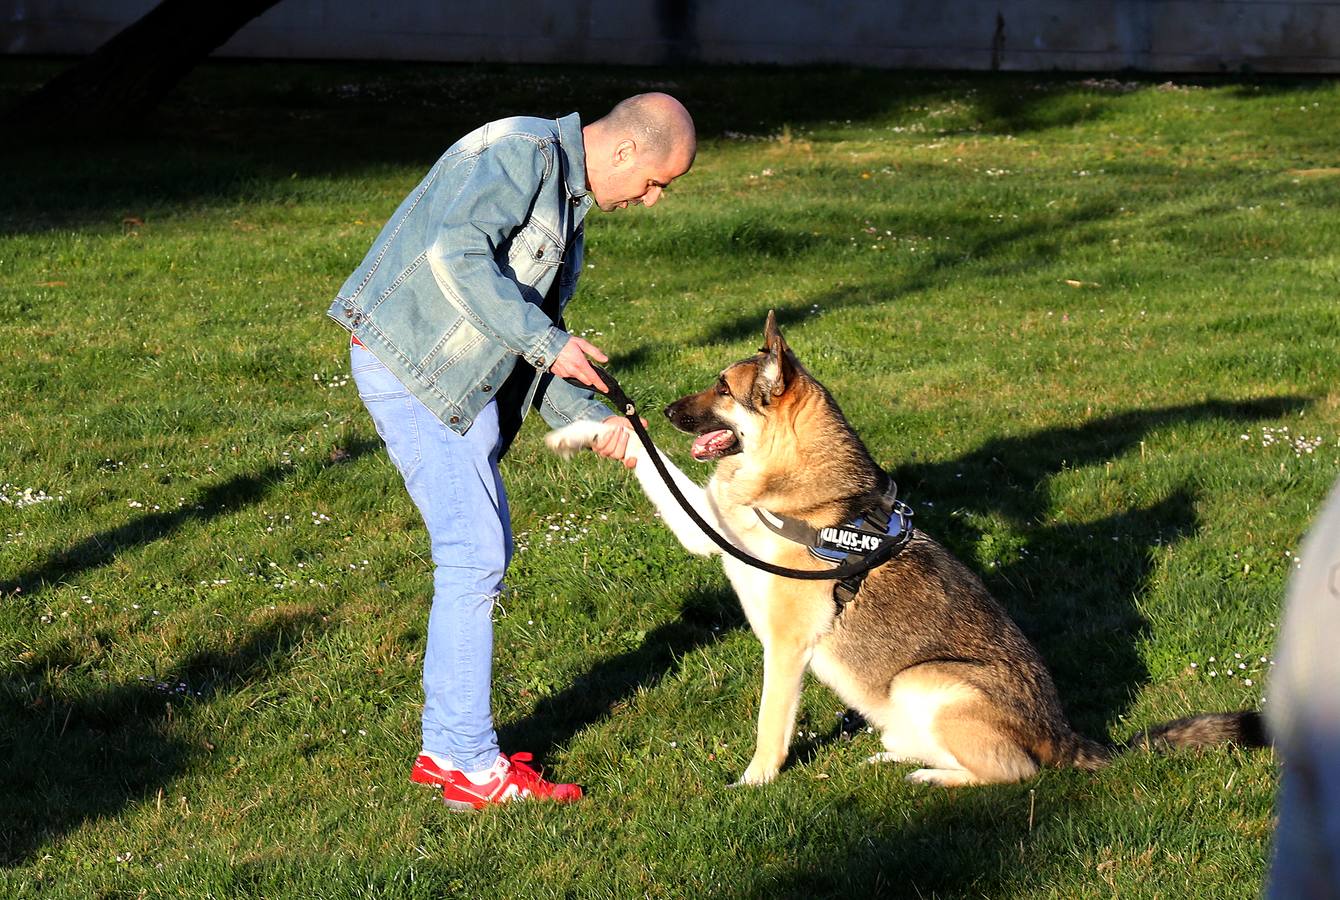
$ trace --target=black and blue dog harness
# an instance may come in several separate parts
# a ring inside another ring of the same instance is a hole
[[[911,520],[914,513],[908,505],[897,499],[897,486],[890,478],[877,506],[851,521],[834,526],[815,528],[799,520],[779,515],[763,509],[755,508],[756,515],[767,528],[785,539],[806,546],[813,558],[839,566],[878,552],[887,560],[902,550],[910,541],[914,532]],[[834,602],[839,615],[858,593],[869,570],[836,581],[834,587]]]

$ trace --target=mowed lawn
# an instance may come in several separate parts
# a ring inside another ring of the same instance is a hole
[[[698,164],[653,209],[591,215],[586,268],[568,324],[607,350],[620,380],[651,413],[756,349],[770,308],[808,369],[827,384],[927,530],[978,572],[1044,653],[1076,727],[1104,740],[1195,711],[1261,707],[1280,609],[1301,538],[1340,468],[1340,85],[1333,81],[1130,79],[763,69],[605,69],[213,63],[197,70],[154,116],[118,140],[44,146],[6,135],[0,184],[0,301],[5,313],[0,418],[0,893],[7,897],[1253,897],[1266,871],[1280,762],[1269,751],[1123,757],[1101,774],[1051,770],[1022,785],[951,791],[903,783],[910,767],[862,765],[880,746],[820,683],[807,683],[792,760],[772,786],[729,790],[751,755],[762,655],[716,562],[687,557],[620,467],[589,456],[564,464],[545,453],[536,415],[504,463],[519,548],[496,624],[495,706],[504,749],[533,751],[550,774],[586,786],[577,807],[523,805],[460,817],[406,778],[418,745],[419,682],[431,573],[424,530],[354,393],[342,333],[323,312],[397,203],[457,135],[502,114],[598,116],[623,95],[652,88],[676,92],[698,118]],[[0,103],[41,83],[58,64],[0,62]],[[652,414],[656,439],[701,479],[683,438]]]

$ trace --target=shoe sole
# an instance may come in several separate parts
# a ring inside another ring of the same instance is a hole
[[[472,813],[480,811],[488,804],[484,803],[476,804],[466,801],[450,800],[443,797],[443,805],[450,811],[458,813]]]

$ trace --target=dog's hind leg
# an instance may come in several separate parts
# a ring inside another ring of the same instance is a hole
[[[893,680],[886,703],[867,716],[880,724],[886,753],[878,754],[869,762],[914,762],[925,766],[906,777],[910,781],[948,786],[1009,782],[1029,777],[1037,771],[1037,764],[1000,725],[1000,715],[987,696],[964,680],[954,663],[932,663],[906,670]]]
[[[931,729],[949,756],[959,764],[956,768],[922,768],[907,776],[908,781],[937,784],[948,787],[970,785],[1016,782],[1032,776],[1038,771],[1038,763],[1008,734],[996,724],[986,701],[968,701],[942,709]]]
[[[887,763],[909,763],[922,765],[936,769],[955,769],[959,766],[956,758],[933,739],[928,740],[926,736],[906,735],[902,736],[886,730],[882,733],[881,738],[886,750],[867,757],[864,762],[871,765]]]

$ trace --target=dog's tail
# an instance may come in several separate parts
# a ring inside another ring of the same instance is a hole
[[[1115,748],[1095,741],[1073,731],[1050,762],[1058,766],[1071,766],[1089,771],[1096,771],[1106,767],[1116,752]]]
[[[1121,745],[1120,750],[1140,750],[1159,753],[1181,748],[1203,748],[1226,744],[1231,744],[1246,748],[1264,748],[1270,745],[1264,722],[1259,712],[1244,711],[1240,712],[1204,714],[1183,718],[1156,726],[1139,733]]]
[[[1105,768],[1118,753],[1136,750],[1160,754],[1183,748],[1197,749],[1229,744],[1245,748],[1264,748],[1270,745],[1263,719],[1257,711],[1201,714],[1161,724],[1147,729],[1118,745],[1106,745],[1073,732],[1056,763],[1094,771]]]

